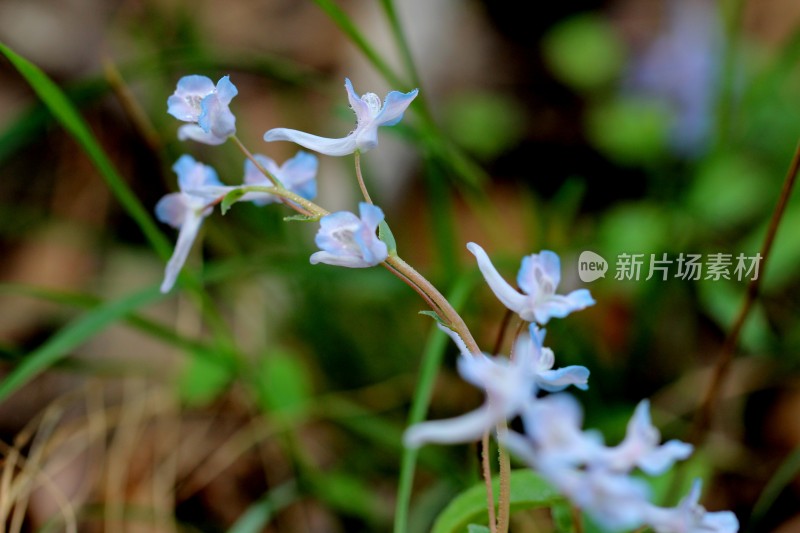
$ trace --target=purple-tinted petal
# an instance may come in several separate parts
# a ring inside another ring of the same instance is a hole
[[[175,93],[168,98],[168,113],[181,120],[189,122],[196,122],[200,113],[200,100],[215,91],[213,82],[205,76],[193,75],[182,77],[178,82]]]
[[[213,94],[208,96],[201,101],[201,113],[198,119],[198,124],[203,131],[212,133],[215,137],[222,138],[226,138],[236,133],[235,123],[237,118],[230,112],[227,104],[222,102],[217,94]]]
[[[538,254],[539,258],[539,263],[545,275],[550,278],[553,284],[553,289],[557,288],[560,282],[561,271],[560,258],[555,252],[548,250],[543,250]]]
[[[190,210],[187,205],[183,194],[179,193],[170,193],[160,199],[155,208],[156,216],[158,220],[175,228],[180,228]]]
[[[179,96],[198,96],[203,97],[209,94],[215,90],[214,82],[208,77],[199,75],[189,75],[181,78],[178,82],[175,94]]]
[[[172,95],[167,99],[168,108],[167,112],[171,115],[180,120],[188,122],[196,122],[198,119],[201,112],[199,101],[196,104],[183,97]]]
[[[333,254],[326,251],[320,251],[313,253],[310,257],[310,263],[315,264],[322,263],[337,266],[352,268],[362,268],[372,266],[359,257],[354,255],[343,255]]]
[[[191,140],[205,144],[214,146],[223,144],[227,141],[227,137],[220,137],[211,132],[204,131],[201,127],[196,124],[188,124],[178,128],[178,139],[182,141],[187,140]]]
[[[302,197],[309,200],[313,200],[316,196],[317,191],[316,182],[316,176],[318,169],[318,158],[312,154],[300,150],[294,157],[286,161],[281,167],[279,173],[284,184],[288,189]]]
[[[285,128],[277,128],[267,131],[264,135],[264,140],[270,142],[283,140],[293,142],[311,150],[324,154],[334,156],[341,156],[353,153],[356,148],[356,137],[352,134],[340,139],[324,138],[297,130]]]
[[[376,230],[381,221],[383,221],[385,217],[383,211],[377,206],[364,202],[359,202],[359,213],[361,218],[367,227],[374,231]]]
[[[378,146],[378,124],[375,122],[370,122],[365,124],[359,124],[358,128],[354,131],[355,137],[356,147],[362,154]]]
[[[243,181],[245,185],[271,186],[272,184],[269,180],[253,162],[245,158],[244,169],[244,177]],[[239,201],[251,201],[256,205],[265,205],[269,203],[274,203],[279,201],[278,197],[268,193],[260,192],[247,192]],[[262,167],[276,175],[279,169],[275,163],[271,158],[255,153],[254,157]]]
[[[355,91],[350,80],[346,77],[345,81],[345,85],[347,92],[350,105],[356,115],[358,124],[360,124],[368,122],[372,120],[372,114],[367,103],[363,100],[361,98]]]
[[[541,324],[546,324],[550,318],[563,318],[575,311],[580,310],[595,303],[587,289],[578,289],[565,296],[559,295],[553,295],[540,302],[534,307],[533,311],[536,321]]]
[[[230,77],[226,75],[221,78],[218,82],[215,89],[221,104],[228,105],[231,101],[238,93],[238,91],[234,84],[230,81]]]
[[[204,218],[189,211],[182,224],[174,252],[167,264],[165,271],[165,275],[160,289],[162,293],[167,293],[172,288],[179,273],[184,264]]]
[[[518,292],[499,275],[488,256],[482,248],[475,243],[467,243],[467,249],[476,257],[479,268],[490,288],[501,302],[509,309],[518,313],[522,310],[526,302],[526,297]]]
[[[677,461],[683,460],[689,457],[693,451],[692,445],[676,440],[671,440],[661,445],[653,447],[649,452],[642,455],[638,458],[637,465],[641,470],[650,475],[660,475],[669,469]]]
[[[500,420],[495,412],[485,405],[477,409],[458,417],[449,419],[424,422],[409,427],[404,434],[404,443],[406,447],[416,448],[428,443],[439,443],[446,444],[471,442],[480,439],[485,432],[492,429]]]
[[[195,161],[191,156],[184,154],[176,162],[171,169],[178,175],[178,180],[179,186],[182,191],[200,189],[205,186],[223,186],[218,177],[215,170],[211,167]]]
[[[406,109],[418,94],[418,88],[407,93],[403,93],[398,91],[393,91],[389,92],[385,99],[384,104],[379,114],[374,118],[378,126],[392,126],[396,124],[401,120]]]
[[[571,385],[583,390],[588,390],[588,379],[590,372],[586,367],[575,365],[553,370],[541,371],[537,376],[536,382],[540,388],[549,392],[555,392],[560,391]]]

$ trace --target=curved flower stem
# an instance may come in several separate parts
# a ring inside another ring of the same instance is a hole
[[[236,135],[229,136],[230,137],[247,158],[253,163],[260,172],[272,182],[275,187],[286,190],[278,178],[263,166],[258,161]],[[290,202],[285,198],[281,197],[281,202],[285,205],[302,214],[307,215],[311,214],[298,207],[297,205]]]
[[[772,215],[760,252],[761,261],[759,268],[760,274],[749,282],[744,300],[734,323],[725,340],[714,368],[711,383],[695,420],[692,440],[697,442],[701,433],[709,427],[723,384],[732,363],[734,353],[740,334],[750,310],[758,294],[766,263],[798,174],[800,170],[800,143],[799,141],[786,175],[780,195]]]
[[[499,495],[498,506],[497,533],[508,533],[510,522],[510,476],[511,472],[510,457],[507,451],[502,446],[498,446],[499,478]],[[496,430],[499,442],[503,440],[508,431],[507,422],[504,420],[496,426]]]
[[[275,187],[284,188],[284,186],[276,176],[260,164],[249,150],[236,135],[231,135],[230,137],[242,152],[256,167],[261,172],[272,182]]]
[[[454,331],[460,336],[471,353],[478,354],[481,352],[474,338],[461,317],[455,310],[446,298],[431,283],[397,255],[390,255],[385,262],[396,270],[401,273],[423,291],[436,305],[437,309],[434,309],[440,316],[445,325]]]
[[[289,202],[289,206],[297,210],[298,205],[305,211],[303,214],[316,217],[322,217],[330,214],[330,212],[310,201],[282,187],[265,186],[257,185],[245,185],[236,188],[243,193],[252,192],[261,192],[271,194]],[[292,203],[297,204],[293,206]]]
[[[374,204],[367,190],[362,174],[360,162],[360,151],[356,150],[354,153],[354,157],[356,174],[360,189],[367,203]]]

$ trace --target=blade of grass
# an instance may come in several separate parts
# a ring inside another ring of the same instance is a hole
[[[313,0],[331,19],[352,42],[357,47],[385,78],[390,83],[398,87],[404,87],[405,85],[400,78],[389,66],[371,45],[359,30],[345,11],[340,8],[333,0]]]
[[[298,491],[297,485],[294,481],[290,481],[274,488],[258,501],[249,506],[247,510],[243,513],[231,527],[227,533],[258,533],[262,531],[267,524],[271,521],[275,514],[301,497]]]
[[[37,67],[0,42],[0,53],[5,55],[49,109],[54,116],[78,143],[96,167],[117,199],[129,215],[137,224],[145,237],[160,256],[166,260],[171,254],[171,245],[125,182],[108,157],[87,124],[61,89],[45,74]]]
[[[800,447],[796,448],[779,467],[765,486],[754,506],[752,512],[748,531],[761,531],[760,525],[770,508],[775,502],[783,489],[787,487],[800,473]]]
[[[434,327],[428,339],[423,353],[419,377],[413,398],[408,421],[409,426],[423,421],[426,415],[431,398],[438,370],[442,362],[447,344],[447,336]],[[408,526],[408,518],[413,482],[419,450],[405,447],[402,454],[393,533],[406,533]],[[462,275],[456,281],[449,295],[448,299],[456,310],[461,310],[474,284],[475,279],[474,275]]]
[[[0,401],[2,401],[34,377],[67,355],[74,348],[116,321],[128,316],[135,309],[164,297],[156,287],[150,287],[93,309],[60,330],[32,352],[0,382]]]
[[[48,301],[54,303],[88,310],[92,310],[106,303],[102,299],[89,294],[61,291],[40,287],[16,284],[0,284],[0,294],[17,294]],[[183,336],[175,332],[174,328],[166,326],[135,313],[131,313],[124,318],[126,323],[140,331],[164,342],[183,349],[210,357],[213,352],[211,348],[200,342]]]

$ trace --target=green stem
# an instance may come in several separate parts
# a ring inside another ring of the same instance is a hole
[[[441,365],[448,341],[447,337],[441,334],[434,328],[428,338],[423,354],[416,389],[413,396],[408,422],[409,426],[422,422],[425,418],[431,399],[438,370]],[[414,477],[418,454],[418,448],[405,448],[402,454],[394,522],[393,533],[408,533],[408,516]],[[448,299],[456,309],[463,306],[472,286],[471,276],[462,276],[455,282]]]

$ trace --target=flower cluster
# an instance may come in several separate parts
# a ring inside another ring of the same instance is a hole
[[[530,324],[529,333],[520,335],[514,343],[511,358],[469,352],[461,338],[453,332],[445,329],[460,349],[458,371],[465,380],[484,390],[487,401],[476,410],[453,419],[423,422],[410,427],[405,434],[406,446],[417,447],[426,443],[461,443],[474,441],[504,422],[519,416],[523,420],[524,433],[504,432],[498,436],[502,445],[538,472],[564,495],[603,526],[615,530],[649,525],[658,533],[733,533],[739,530],[735,514],[728,512],[707,513],[699,503],[699,481],[688,496],[675,508],[657,507],[650,502],[649,488],[645,481],[630,474],[637,469],[649,475],[661,474],[692,453],[692,445],[675,440],[660,444],[660,433],[652,424],[646,399],[638,405],[628,425],[626,437],[618,446],[606,447],[600,433],[582,430],[582,413],[578,402],[565,392],[539,398],[538,391],[559,392],[571,385],[586,390],[590,370],[579,365],[555,370],[553,351],[543,346],[544,330],[536,326],[594,304],[588,290],[580,289],[563,296],[555,293],[560,280],[560,260],[556,254],[547,250],[524,258],[518,275],[519,292],[502,278],[483,249],[473,242],[466,246],[475,255],[480,269],[491,289],[502,303]]]
[[[245,161],[243,186],[225,186],[220,182],[214,169],[186,155],[182,156],[173,168],[178,173],[180,192],[167,195],[157,205],[156,211],[158,219],[180,230],[175,250],[167,265],[161,290],[166,293],[172,288],[192,246],[204,218],[211,214],[214,205],[227,194],[237,189],[245,191],[238,200],[263,205],[280,201],[281,192],[287,192],[309,201],[316,197],[317,156],[301,151],[280,166],[268,157],[258,154]],[[239,91],[226,75],[215,84],[206,76],[190,75],[180,79],[174,93],[167,99],[168,113],[189,124],[179,127],[178,138],[218,146],[236,133],[235,117],[228,106]],[[378,127],[396,125],[418,93],[416,89],[407,93],[391,91],[383,102],[375,93],[356,94],[350,81],[346,78],[345,85],[349,101],[357,119],[357,127],[347,136],[340,139],[329,139],[286,128],[272,129],[264,134],[265,141],[289,140],[320,153],[337,156],[370,150],[378,145]],[[323,263],[354,268],[372,267],[388,258],[388,246],[377,237],[376,230],[385,217],[381,208],[368,203],[359,205],[360,217],[345,210],[320,217],[320,228],[315,241],[320,250],[309,257],[312,264]],[[273,188],[275,192],[263,191],[265,187]],[[259,191],[250,190],[253,186],[260,187]]]
[[[699,503],[700,485],[697,481],[689,495],[675,508],[662,508],[651,503],[648,484],[634,473],[659,475],[692,453],[692,446],[676,440],[661,444],[660,432],[651,422],[648,400],[642,401],[636,408],[621,444],[607,447],[599,433],[582,429],[582,412],[578,401],[563,391],[571,386],[586,391],[590,372],[585,366],[555,367],[554,351],[544,346],[545,331],[542,327],[554,318],[563,318],[596,303],[586,288],[563,295],[556,293],[562,273],[558,254],[547,250],[523,258],[515,288],[501,276],[482,247],[471,242],[467,245],[492,292],[527,325],[514,340],[510,357],[481,353],[461,319],[439,322],[439,326],[459,347],[458,371],[465,380],[485,391],[486,401],[475,410],[453,419],[422,422],[408,428],[403,438],[407,447],[418,447],[428,443],[461,443],[474,441],[518,416],[525,431],[497,431],[500,444],[542,475],[551,484],[604,527],[614,529],[649,526],[659,533],[733,533],[739,530],[737,519],[731,512],[708,513]],[[301,151],[281,165],[261,154],[252,155],[235,139],[247,156],[242,186],[223,185],[212,168],[184,154],[173,167],[178,176],[179,192],[166,195],[155,208],[158,219],[180,230],[175,250],[167,265],[161,289],[165,293],[173,286],[204,220],[219,201],[245,201],[260,205],[281,202],[320,224],[315,242],[319,250],[310,256],[310,262],[353,268],[371,267],[384,262],[407,283],[416,287],[428,303],[434,302],[435,289],[419,281],[419,274],[400,260],[378,234],[378,227],[385,224],[383,210],[372,204],[361,177],[358,155],[378,146],[378,127],[397,124],[419,91],[390,91],[383,101],[373,93],[358,95],[349,79],[344,80],[349,103],[356,116],[356,128],[343,138],[330,139],[287,128],[274,128],[264,133],[264,141],[290,141],[317,152],[335,157],[356,153],[357,174],[366,202],[360,202],[358,215],[347,211],[330,213],[315,204],[317,156]],[[207,77],[194,75],[182,78],[168,101],[168,113],[188,123],[179,129],[178,138],[216,145],[235,135],[235,117],[228,107],[238,91],[226,75],[215,84]],[[447,301],[431,304],[436,310],[448,309]]]

